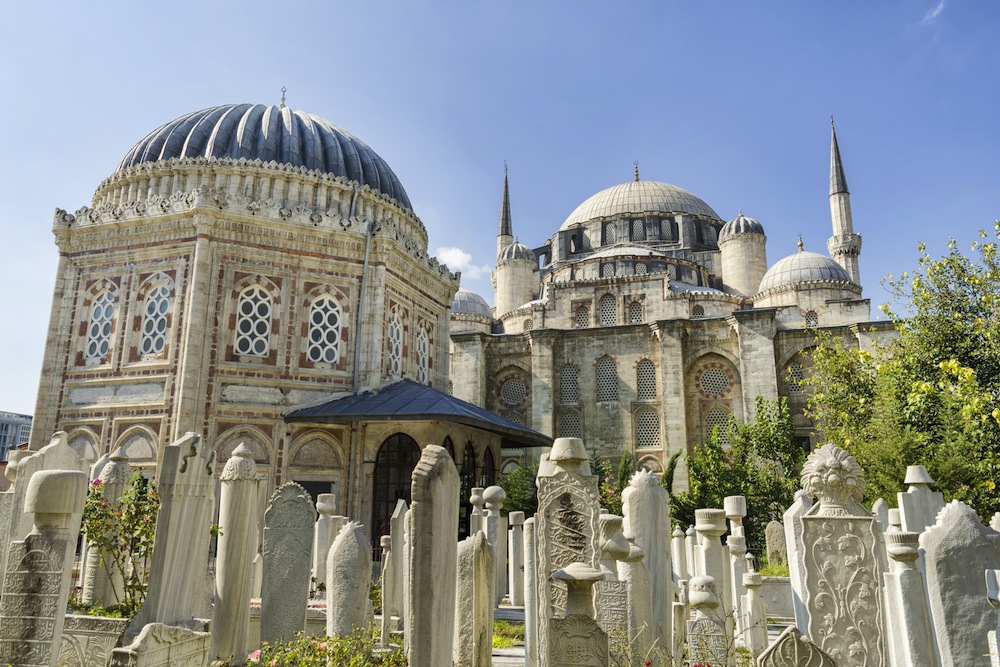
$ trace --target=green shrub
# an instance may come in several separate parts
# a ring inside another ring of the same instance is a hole
[[[264,643],[261,648],[249,654],[248,663],[271,667],[406,667],[408,663],[401,649],[381,649],[373,626],[344,637],[326,637],[322,638],[297,636],[293,641],[272,644]]]

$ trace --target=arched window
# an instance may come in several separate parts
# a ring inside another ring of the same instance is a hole
[[[791,362],[788,367],[788,392],[791,394],[798,394],[802,393],[802,383],[804,379],[804,373],[802,365],[797,362]]]
[[[618,382],[616,365],[614,360],[609,356],[604,356],[599,359],[596,366],[597,374],[597,402],[609,402],[618,400]]]
[[[169,311],[171,303],[171,294],[169,288],[163,285],[155,285],[146,295],[141,328],[141,336],[139,350],[141,355],[156,355],[162,353],[165,347]]]
[[[530,319],[525,319],[523,323],[523,331],[531,331],[533,328],[533,323],[532,319],[528,318]]]
[[[725,396],[732,388],[733,384],[733,380],[731,376],[726,370],[716,367],[712,367],[704,370],[698,379],[698,386],[703,395],[708,398],[720,398]]]
[[[424,384],[429,384],[429,373],[430,353],[429,338],[426,330],[422,329],[418,333],[416,342],[417,364],[417,382]]]
[[[716,407],[709,410],[705,418],[705,435],[706,441],[712,434],[714,429],[718,427],[719,440],[721,444],[729,445],[729,433],[730,413],[720,407]]]
[[[590,323],[589,307],[582,305],[575,310],[574,323],[574,328],[580,329],[587,328]]]
[[[599,307],[601,326],[612,326],[616,324],[617,318],[617,312],[615,296],[609,293],[602,296],[599,302]]]
[[[642,305],[639,300],[634,300],[629,303],[628,311],[629,323],[632,324],[637,324],[642,323],[643,319]]]
[[[616,227],[615,222],[611,221],[609,222],[605,222],[603,226],[603,245],[608,245],[616,243]]]
[[[639,400],[654,400],[657,396],[656,373],[655,363],[648,359],[643,359],[637,364],[636,371],[636,376],[637,394]]]
[[[401,375],[402,369],[402,349],[403,327],[398,315],[393,314],[390,320],[388,330],[388,357],[387,370],[389,376],[397,376]]]
[[[655,410],[647,408],[637,413],[636,420],[636,443],[637,447],[660,447],[660,432],[659,415]]]
[[[600,269],[601,277],[615,277],[615,265],[612,261],[607,263],[602,263]]]
[[[108,356],[111,344],[116,295],[108,289],[98,294],[91,304],[86,351],[86,360],[99,360]]]
[[[559,437],[574,437],[578,438],[582,437],[582,426],[580,414],[572,409],[561,413],[559,423]]]
[[[631,221],[631,240],[636,241],[645,241],[645,221],[642,219],[636,219]]]
[[[643,275],[647,274],[648,270],[646,264],[642,262],[636,262],[634,272],[637,275]]]
[[[239,355],[262,357],[266,357],[269,351],[269,339],[271,330],[272,302],[270,295],[261,286],[253,286],[244,290],[240,295],[237,308],[235,351]]]
[[[806,328],[814,328],[818,327],[818,315],[815,310],[810,310],[805,313],[805,324]]]
[[[453,442],[450,436],[446,436],[441,446],[446,450],[453,461],[455,461],[455,452]]]
[[[703,305],[694,305],[691,310],[691,315],[693,319],[701,319],[705,317],[705,311]]]
[[[471,441],[466,444],[463,455],[463,459],[460,471],[459,526],[459,538],[470,536],[470,522],[472,507],[470,500],[471,490],[475,485],[475,475],[476,469],[475,450]]]
[[[376,457],[373,483],[372,534],[378,536],[388,534],[389,521],[399,499],[403,499],[409,504],[411,499],[410,494],[412,473],[420,458],[420,449],[415,440],[404,433],[396,433],[385,440],[380,447]]]
[[[491,451],[488,447],[484,452],[483,462],[479,482],[479,486],[485,488],[495,484],[496,476],[495,461]]]
[[[342,321],[342,311],[340,306],[334,299],[325,296],[316,300],[312,305],[310,313],[307,355],[308,360],[314,363],[336,364],[340,359],[340,345]]]
[[[560,402],[564,405],[576,405],[579,401],[578,371],[576,367],[570,364],[565,364],[560,371]]]

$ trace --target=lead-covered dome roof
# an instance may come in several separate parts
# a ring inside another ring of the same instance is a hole
[[[536,261],[537,259],[533,251],[522,243],[516,241],[503,249],[498,256],[498,261],[519,259],[522,260]]]
[[[592,196],[579,205],[562,224],[560,229],[565,230],[576,224],[596,219],[646,213],[683,213],[703,216],[717,220],[721,220],[716,212],[700,198],[688,191],[669,184],[652,181],[630,181],[604,190]]]
[[[826,282],[849,283],[853,284],[849,275],[846,270],[830,257],[801,250],[794,254],[784,258],[775,263],[765,274],[761,280],[758,292],[762,293],[772,289],[795,286],[802,283]]]
[[[229,104],[197,111],[178,118],[156,129],[135,145],[122,159],[117,171],[143,163],[174,158],[222,158],[270,161],[318,171],[361,183],[396,200],[403,208],[412,209],[409,199],[399,180],[385,161],[366,144],[346,131],[320,117],[280,105]]]
[[[740,211],[738,217],[726,223],[719,232],[719,241],[722,241],[732,236],[747,234],[751,234],[764,235],[764,228],[757,220],[747,217]]]
[[[479,317],[487,319],[492,319],[492,309],[483,297],[475,293],[463,288],[459,288],[452,303],[451,309],[453,315],[465,315]]]

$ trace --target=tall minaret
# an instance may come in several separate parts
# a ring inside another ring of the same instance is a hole
[[[861,235],[854,233],[849,193],[832,116],[831,118],[832,143],[831,150],[830,201],[833,232],[827,243],[829,253],[849,274],[853,282],[860,285],[859,256],[862,243]]]
[[[505,176],[502,203],[497,242],[497,257],[499,258],[501,251],[511,245],[514,241],[512,229],[507,171],[506,162],[504,166]]]

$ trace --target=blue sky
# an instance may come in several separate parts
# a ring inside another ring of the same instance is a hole
[[[57,256],[51,233],[52,210],[83,207],[132,145],[154,128],[189,111],[230,102],[276,103],[285,85],[288,105],[327,118],[370,144],[393,167],[430,234],[430,249],[463,271],[463,285],[490,298],[488,270],[494,259],[504,160],[509,164],[514,233],[530,247],[542,244],[580,202],[601,189],[626,181],[638,159],[642,178],[672,183],[696,193],[728,220],[741,209],[766,227],[769,264],[794,251],[799,232],[807,249],[823,253],[829,232],[829,115],[834,115],[852,197],[855,227],[865,240],[860,261],[865,293],[877,305],[888,298],[880,279],[916,267],[918,240],[940,255],[951,236],[964,248],[999,215],[997,155],[1000,144],[1000,49],[996,41],[1000,4],[929,0],[817,3],[658,2],[205,2],[7,3],[0,27],[0,87],[6,100],[0,125],[0,155],[4,158],[0,211],[3,246],[0,341],[5,380],[0,387],[0,411],[32,412],[49,316]]]

